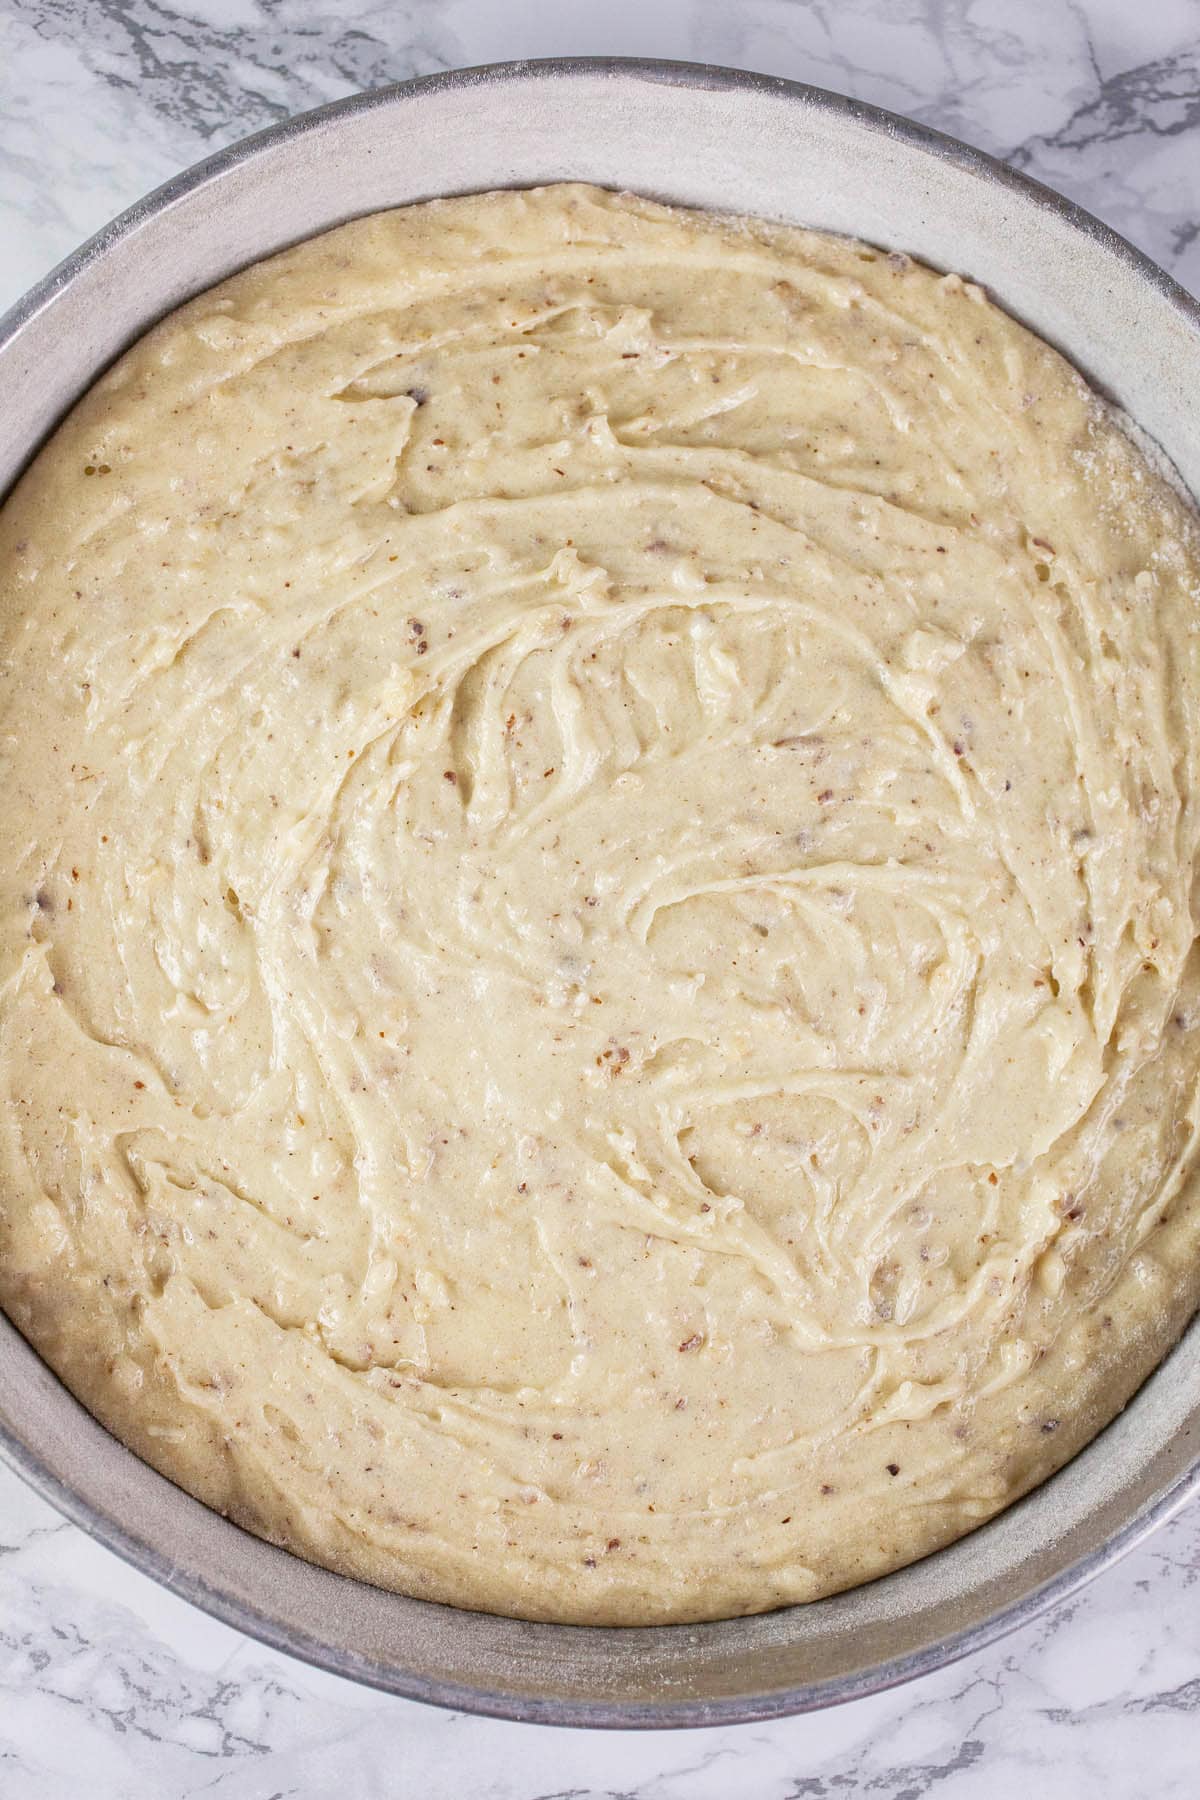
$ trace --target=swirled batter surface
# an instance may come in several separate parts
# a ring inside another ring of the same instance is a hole
[[[354,223],[250,270],[172,315],[105,376],[42,455],[1,516],[0,1297],[74,1391],[138,1451],[199,1496],[305,1556],[406,1591],[534,1617],[614,1622],[701,1619],[806,1599],[873,1576],[958,1536],[1048,1473],[1115,1412],[1197,1302],[1196,1095],[1200,1013],[1191,911],[1197,844],[1197,533],[1191,516],[1063,361],[965,282],[843,241],[568,187],[442,202]]]

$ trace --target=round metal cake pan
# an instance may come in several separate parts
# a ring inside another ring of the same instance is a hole
[[[976,151],[898,117],[784,80],[702,66],[604,59],[504,65],[436,76],[337,104],[287,122],[191,169],[127,212],[52,273],[0,325],[0,492],[105,365],[162,313],[251,261],[352,216],[437,195],[576,178],[688,204],[765,215],[858,236],[971,275],[1017,316],[1064,351],[1164,452],[1193,493],[1200,493],[1200,307],[1166,275],[1090,215]],[[423,1701],[520,1720],[610,1727],[708,1725],[775,1716],[841,1702],[930,1671],[1026,1623],[1108,1565],[1200,1489],[1200,1325],[1198,1321],[1116,1420],[1049,1482],[965,1539],[887,1578],[804,1607],[703,1626],[619,1630],[524,1623],[406,1599],[309,1565],[244,1533],[152,1471],[94,1421],[0,1316],[0,1452],[51,1502],[105,1544],[182,1596],[259,1639],[329,1670]]]

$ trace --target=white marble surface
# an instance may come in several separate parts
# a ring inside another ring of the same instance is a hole
[[[817,1717],[717,1731],[643,1735],[553,1732],[439,1713],[358,1689],[272,1654],[187,1607],[118,1563],[0,1469],[0,1800],[153,1800],[205,1794],[231,1800],[337,1795],[346,1800],[830,1800],[863,1794],[882,1800],[1005,1800],[1034,1787],[1058,1800],[1164,1800],[1200,1794],[1200,1513],[1194,1508],[1055,1615],[996,1649],[921,1683]],[[186,163],[258,127],[341,94],[434,69],[515,56],[616,52],[716,60],[810,80],[904,111],[1004,155],[1107,218],[1190,286],[1200,291],[1200,0],[605,0],[137,0],[0,0],[0,308],[117,210]]]

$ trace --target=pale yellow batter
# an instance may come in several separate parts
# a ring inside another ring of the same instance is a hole
[[[315,1560],[409,1592],[534,1617],[627,1623],[723,1616],[806,1599],[873,1576],[958,1536],[1046,1475],[1107,1420],[1163,1353],[1200,1295],[1195,1135],[1200,993],[1191,919],[1200,787],[1200,538],[1194,520],[1062,360],[962,281],[850,243],[567,187],[438,203],[354,223],[251,270],[173,314],[104,378],[44,452],[0,517],[0,1299],[86,1404],[144,1457],[233,1518]]]

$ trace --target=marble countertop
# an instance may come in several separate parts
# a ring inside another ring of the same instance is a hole
[[[1006,1800],[1034,1783],[1057,1800],[1169,1799],[1200,1792],[1200,1512],[1194,1507],[1053,1615],[983,1655],[894,1692],[809,1718],[713,1731],[613,1735],[530,1728],[438,1712],[363,1690],[272,1653],[194,1610],[118,1562],[0,1468],[0,1800],[161,1800],[174,1796],[269,1800],[337,1793],[351,1800],[827,1800],[862,1794],[881,1800]],[[235,0],[6,0],[0,8],[0,309],[115,212],[197,157],[289,114],[351,92],[432,70],[511,57],[593,53],[642,54],[729,63],[811,81],[905,112],[1004,156],[1097,212],[1200,293],[1200,0],[661,0]]]

